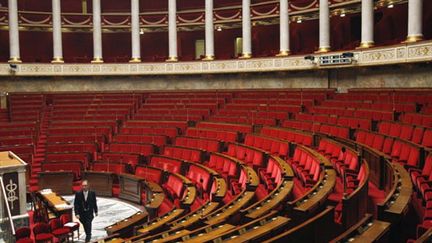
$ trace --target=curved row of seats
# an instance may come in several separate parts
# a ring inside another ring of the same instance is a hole
[[[288,106],[292,105],[297,106],[306,106],[300,110],[304,112],[315,113],[318,117],[322,109],[327,109],[327,104],[333,104],[329,100],[333,99],[337,102],[332,102],[344,105],[344,102],[339,102],[342,99],[347,99],[342,94],[334,94],[334,91],[293,91],[292,92],[270,91],[259,92],[253,91],[243,91],[236,93],[225,92],[221,93],[214,92],[190,94],[172,92],[174,93],[161,94],[157,92],[136,97],[137,101],[131,102],[132,107],[125,115],[116,116],[122,112],[116,112],[115,109],[123,110],[128,105],[118,105],[106,104],[106,106],[96,105],[103,103],[103,99],[89,98],[87,102],[94,103],[94,105],[77,107],[77,110],[84,111],[85,115],[78,115],[76,119],[99,119],[110,116],[113,118],[122,120],[118,131],[121,136],[138,136],[134,133],[141,134],[156,134],[160,135],[166,133],[171,133],[163,135],[166,139],[163,145],[161,141],[159,146],[172,143],[174,145],[162,146],[165,148],[160,151],[153,150],[150,154],[159,153],[169,156],[178,157],[198,163],[210,158],[208,151],[215,149],[204,142],[198,143],[198,139],[189,138],[203,136],[215,138],[220,142],[216,151],[227,153],[229,157],[233,157],[242,162],[238,163],[242,168],[246,165],[251,165],[258,173],[261,183],[255,188],[255,195],[262,199],[271,194],[270,189],[278,187],[271,183],[284,181],[277,176],[279,172],[273,160],[269,155],[281,155],[281,158],[287,157],[291,159],[295,151],[302,147],[293,144],[302,144],[319,150],[320,139],[316,134],[328,134],[333,137],[339,139],[361,138],[360,131],[356,128],[354,124],[349,125],[343,124],[344,120],[339,117],[338,120],[342,120],[340,126],[336,126],[325,124],[324,120],[320,121],[319,126],[312,124],[311,132],[307,132],[290,129],[283,129],[279,127],[265,127],[261,128],[255,124],[235,124],[212,122],[201,122],[197,119],[191,123],[182,123],[187,125],[182,127],[158,121],[152,121],[153,124],[142,124],[139,117],[134,117],[134,115],[142,112],[146,109],[150,112],[155,109],[155,114],[160,113],[161,107],[157,107],[160,105],[170,105],[162,109],[172,109],[174,103],[179,109],[182,105],[194,113],[206,108],[204,106],[208,107],[206,103],[217,103],[209,111],[210,118],[216,114],[232,114],[229,116],[235,116],[228,111],[238,109],[239,113],[245,105],[250,109],[251,105],[247,105],[258,96],[265,96],[261,100],[254,102],[258,110],[262,108],[267,112],[273,112],[271,106],[267,105],[260,106],[258,102],[265,103],[270,103],[276,100],[286,100]],[[324,173],[324,178],[312,186],[312,190],[302,196],[290,201],[295,203],[290,205],[298,211],[315,203],[321,207],[320,200],[314,202],[314,198],[321,193],[330,197],[331,188],[337,187],[337,180],[344,179],[344,183],[351,189],[357,182],[363,182],[368,178],[364,164],[362,162],[355,166],[353,160],[346,159],[345,155],[341,155],[341,150],[338,154],[333,150],[324,151],[322,159],[327,159],[330,163],[322,168],[322,164],[318,167],[313,163],[303,165],[308,170],[295,169],[296,175],[293,179],[305,182],[311,179],[319,167],[320,173]],[[386,135],[394,139],[392,149],[395,145],[400,148],[392,151],[389,155],[393,157],[393,163],[398,161],[407,166],[422,168],[422,157],[423,151],[419,150],[419,163],[414,164],[416,152],[409,143],[405,133],[398,135],[400,139],[395,139],[396,135],[394,136]],[[112,142],[117,136],[117,131],[110,132],[116,134],[111,138],[107,138],[106,144],[102,145],[104,150],[97,153],[97,159],[108,161],[113,164],[119,162],[129,162],[129,156],[117,154],[123,154],[122,148],[116,151],[116,144]],[[371,128],[376,131],[381,132],[375,128],[385,127],[384,122],[378,123],[378,127],[374,125],[374,120],[386,120],[388,115],[376,110],[364,110],[362,105],[361,109],[356,110],[356,114],[348,114],[346,107],[340,107],[340,109],[331,109],[331,111],[339,111],[344,110],[347,119],[360,115],[370,118],[371,124]],[[56,123],[61,120],[59,114],[55,109],[68,106],[67,102],[73,102],[80,95],[72,95],[66,99],[54,96],[50,97],[51,101],[46,103],[58,104],[58,106],[46,111],[49,115],[45,118],[48,120],[52,119]],[[227,165],[226,171],[223,167],[221,171],[225,173],[230,191],[241,191],[244,186],[244,182],[245,174],[231,172],[231,176],[229,176],[231,165]],[[405,171],[403,166],[395,165],[389,162],[388,157],[372,151],[378,157],[387,159],[384,164],[389,170],[394,172],[395,178],[401,177],[405,178]],[[372,164],[370,177],[374,184],[377,182],[377,171],[374,164]],[[191,156],[194,153],[188,153],[192,146],[201,153],[198,158]],[[343,168],[349,168],[356,167],[356,174],[348,175]],[[250,158],[254,158],[255,156],[248,158],[247,154],[258,154],[257,159],[260,163],[254,164]],[[297,117],[299,110],[290,112],[286,111],[287,116]],[[427,106],[428,99],[419,99],[420,107]],[[114,104],[116,95],[107,95],[109,102]],[[393,205],[385,203],[380,210],[389,210]],[[211,131],[220,129],[226,132],[224,137],[217,137],[220,132]],[[357,141],[357,144],[361,144],[362,148],[367,149],[368,140],[366,139],[364,143]],[[24,109],[18,109],[18,113],[14,113],[15,117],[25,114]],[[93,131],[102,124],[93,121]],[[57,129],[48,124],[48,128],[41,133]],[[196,177],[194,184],[199,185],[202,178]],[[387,201],[399,200],[399,197],[392,196]],[[171,188],[172,194],[178,196],[176,188]],[[409,107],[413,105],[402,105],[401,112],[406,112],[404,107]],[[65,116],[65,119],[75,119],[71,117],[76,113],[70,112],[71,116]],[[181,138],[177,135],[187,134],[188,137]],[[152,105],[144,109],[143,103]],[[385,195],[395,195],[399,193],[390,192]],[[404,118],[407,113],[402,113],[399,118]],[[260,135],[252,134],[253,131],[259,131]],[[174,151],[178,152],[182,149],[182,154],[178,153],[174,156]],[[136,165],[145,162],[138,159]],[[329,181],[328,177],[335,178],[334,182]],[[52,135],[47,136],[47,140],[54,136],[60,136],[58,135]],[[393,191],[398,191],[401,189],[396,186]],[[193,124],[196,123],[196,128],[189,128]],[[363,157],[369,164],[369,157]],[[74,133],[81,133],[76,130],[70,131]],[[375,99],[375,95],[370,95],[371,99]],[[189,119],[187,116],[178,119]],[[41,123],[41,127],[45,127],[45,123]],[[186,177],[194,177],[193,173]],[[51,146],[47,146],[44,152],[48,154],[46,149]],[[398,118],[392,114],[392,119]],[[200,131],[194,134],[192,130]],[[92,133],[89,128],[85,131]],[[42,96],[42,103],[46,99]],[[184,101],[178,99],[183,96]],[[378,181],[377,186],[383,183]],[[165,188],[168,194],[170,189]],[[332,121],[327,117],[327,122]],[[414,96],[410,96],[410,99],[414,99]],[[282,119],[282,116],[274,119]],[[264,192],[260,196],[260,190]],[[239,104],[237,105],[232,105],[228,103]],[[55,145],[58,147],[64,146],[62,145]],[[346,141],[348,144],[353,141]],[[404,95],[394,95],[397,97]],[[114,151],[110,151],[112,146]],[[328,187],[323,187],[326,185],[331,185]],[[180,147],[189,147],[184,149]],[[264,158],[262,161],[258,158]],[[152,163],[150,160],[146,163]],[[340,175],[346,175],[345,178]],[[136,99],[132,96],[132,100]],[[395,99],[399,101],[399,97]],[[198,103],[202,103],[201,107]],[[377,148],[379,141],[377,140]],[[155,159],[153,163],[157,163]],[[213,98],[206,100],[209,97]],[[296,102],[290,100],[297,100]],[[171,129],[172,131],[166,132]]]

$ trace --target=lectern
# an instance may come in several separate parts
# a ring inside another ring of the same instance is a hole
[[[26,171],[27,163],[21,159],[15,154],[9,151],[10,152],[0,152],[0,176],[2,179],[3,183],[0,194],[0,208],[2,213],[2,217],[7,217],[7,212],[6,201],[9,209],[15,228],[26,226],[29,226],[29,216],[26,209]]]

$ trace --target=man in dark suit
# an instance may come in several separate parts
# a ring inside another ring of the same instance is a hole
[[[96,196],[95,192],[89,190],[88,180],[83,180],[81,185],[83,189],[78,192],[76,192],[74,202],[74,211],[77,218],[79,219],[83,226],[86,234],[85,242],[89,242],[91,239],[91,235],[92,221],[94,217],[98,215],[98,210]]]

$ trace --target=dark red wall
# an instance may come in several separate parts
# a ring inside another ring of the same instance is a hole
[[[267,26],[252,26],[252,42],[253,56],[258,57],[264,57],[273,56],[279,53],[279,25],[271,25]]]
[[[168,32],[157,32],[155,33],[144,33],[141,37],[141,52],[142,60],[147,62],[164,61],[168,56]]]
[[[374,31],[375,37],[375,45],[382,45],[395,44],[405,40],[407,35],[407,4],[402,4],[400,5],[395,5],[394,8],[382,8],[375,12],[375,27]]]
[[[319,24],[318,20],[310,20],[308,21],[304,21],[301,23],[297,23],[295,22],[290,24],[290,39],[291,47],[290,47],[292,54],[303,54],[312,53],[318,49],[318,45],[319,41],[318,37],[319,35]]]
[[[20,32],[20,51],[21,59],[25,62],[38,62],[47,63],[52,60],[53,47],[52,46],[52,33],[50,32],[22,31],[24,32]]]
[[[93,56],[93,44],[92,39],[93,41],[92,33],[64,33],[62,37],[63,39],[63,50],[64,58],[65,62],[87,62],[87,63],[91,61]]]
[[[103,49],[103,56],[105,62],[128,62],[131,57],[131,38],[130,33],[104,33],[102,37]]]
[[[195,44],[196,40],[202,39],[203,41],[205,38],[205,32],[203,31],[193,31],[191,32],[179,32],[178,35],[178,53],[180,60],[186,61],[190,61],[195,60]]]
[[[235,47],[235,39],[242,36],[242,32],[241,29],[224,29],[221,31],[216,31],[214,36],[215,38],[215,57],[218,59],[230,59],[235,57],[234,53]]]
[[[0,31],[0,62],[7,62],[9,59],[9,33],[6,31]]]

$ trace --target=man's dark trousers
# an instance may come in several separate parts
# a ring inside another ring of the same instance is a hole
[[[82,224],[84,228],[85,233],[86,235],[85,242],[89,242],[91,239],[92,223],[93,217],[94,219],[93,212],[87,211],[89,212],[84,212],[80,217],[80,221]]]

